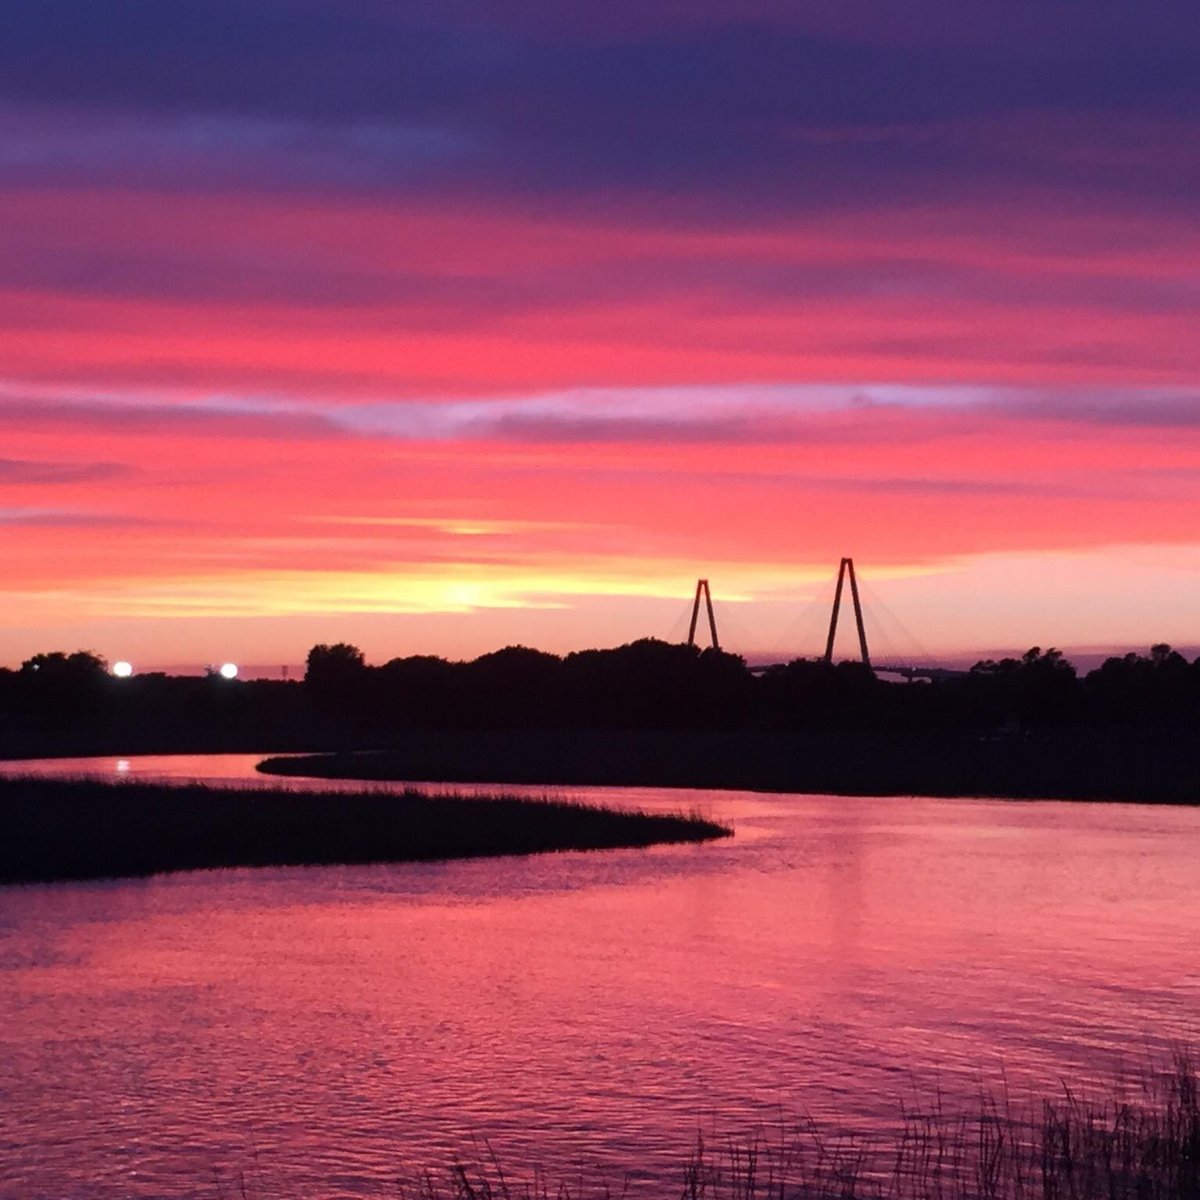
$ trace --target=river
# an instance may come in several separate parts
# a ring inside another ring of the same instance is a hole
[[[1097,1087],[1124,1064],[1196,1039],[1200,1017],[1200,810],[1149,806],[570,788],[568,795],[646,809],[694,808],[734,826],[737,837],[707,845],[412,865],[201,872],[134,881],[0,887],[0,1196],[17,1198],[239,1196],[354,1197],[396,1195],[396,1180],[479,1152],[485,1141],[511,1172],[603,1176],[637,1196],[675,1192],[680,1162],[699,1128],[727,1136],[807,1115],[823,1128],[887,1135],[902,1111],[940,1092],[944,1105],[969,1107],[1003,1079],[1018,1097],[1058,1083]],[[252,755],[2,764],[5,771],[264,784]]]

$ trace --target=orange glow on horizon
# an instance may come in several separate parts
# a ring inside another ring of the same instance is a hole
[[[687,229],[644,216],[549,213],[240,195],[164,197],[132,190],[42,191],[3,192],[13,245],[179,263],[179,277],[153,270],[124,286],[0,287],[1,409],[10,444],[0,482],[6,558],[0,658],[10,662],[54,644],[90,644],[89,630],[144,627],[137,660],[181,661],[215,629],[234,630],[233,658],[265,642],[280,660],[303,657],[301,638],[367,640],[387,657],[379,619],[421,632],[393,645],[451,655],[490,648],[532,618],[528,640],[555,649],[653,634],[664,612],[701,573],[719,581],[719,601],[770,621],[783,597],[815,587],[844,553],[903,594],[937,650],[1049,639],[990,564],[1020,562],[1027,594],[1038,595],[1044,566],[1083,555],[1089,565],[1062,597],[1077,642],[1195,638],[1183,617],[1161,630],[1154,589],[1200,539],[1200,426],[1185,415],[1200,366],[1193,311],[1137,298],[1189,284],[1196,230],[1147,214],[1040,215],[1017,195],[974,208],[964,203]],[[1105,611],[1091,599],[1132,587],[1146,596]],[[990,593],[973,599],[944,581],[974,579]],[[1191,593],[1200,577],[1191,565],[1174,576]],[[1146,547],[1154,562],[1140,567],[1123,547]],[[302,276],[288,276],[298,244],[306,247]]]

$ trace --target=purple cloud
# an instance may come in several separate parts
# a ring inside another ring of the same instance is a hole
[[[0,508],[0,526],[15,527],[82,528],[132,528],[155,527],[170,523],[126,514],[26,508]]]
[[[290,408],[226,404],[168,403],[140,403],[78,399],[0,398],[0,423],[11,428],[67,427],[73,430],[92,430],[108,434],[117,431],[133,436],[159,434],[279,440],[324,440],[347,433],[332,417],[318,412],[305,412]],[[0,483],[4,477],[4,466],[0,462]]]
[[[21,484],[41,485],[50,484],[72,484],[88,482],[104,481],[131,474],[131,469],[125,465],[111,462],[58,462],[34,460],[0,459],[0,485]]]
[[[983,187],[1035,186],[1099,193],[1184,208],[1196,201],[1196,174],[1161,168],[1135,173],[1105,155],[1115,124],[1197,126],[1200,23],[1183,0],[1133,7],[1096,2],[993,4],[976,0],[945,7],[947,36],[925,15],[924,25],[861,0],[839,16],[832,6],[792,6],[702,5],[699,18],[678,5],[667,19],[648,20],[633,2],[605,6],[605,20],[563,18],[554,0],[497,6],[482,17],[465,6],[338,4],[331,0],[172,0],[50,0],[8,6],[0,23],[0,103],[57,131],[35,152],[0,157],[0,169],[16,181],[123,174],[164,186],[259,186],[470,195],[486,192],[569,201],[602,195],[688,195],[699,214],[797,211],[939,198]],[[1092,119],[1083,154],[1038,153],[1064,117]],[[114,123],[90,143],[70,136],[74,126],[99,119]],[[1027,136],[1013,139],[1005,126],[1019,118]],[[137,153],[150,137],[159,152]]]

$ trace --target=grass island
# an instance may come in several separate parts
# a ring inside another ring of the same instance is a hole
[[[692,815],[660,815],[616,810],[550,798],[531,799],[508,796],[432,796],[416,791],[325,792],[17,778],[0,781],[0,884],[154,875],[163,872],[234,867],[392,863],[573,850],[636,848],[661,843],[698,842],[732,835],[728,828]]]

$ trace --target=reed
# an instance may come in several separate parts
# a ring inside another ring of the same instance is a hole
[[[1200,1091],[1194,1059],[1181,1051],[1165,1066],[1146,1069],[1133,1088],[1115,1083],[1109,1096],[1090,1100],[1065,1085],[1059,1094],[1019,1108],[1006,1093],[984,1097],[975,1112],[951,1114],[939,1103],[926,1112],[903,1112],[894,1138],[831,1134],[811,1122],[783,1123],[748,1137],[718,1138],[698,1136],[674,1185],[652,1193],[687,1200],[1198,1200],[1200,1196]],[[523,1182],[506,1173],[489,1148],[472,1163],[457,1163],[442,1173],[425,1172],[401,1183],[401,1200],[611,1200],[632,1191],[628,1177],[616,1188],[610,1180],[552,1181],[540,1170]]]
[[[621,811],[552,798],[532,799],[499,794],[493,796],[431,795],[417,790],[332,792],[14,778],[0,781],[0,883],[143,876],[172,871],[237,867],[392,863],[561,851],[644,847],[657,843],[694,842],[731,835],[731,830],[694,815]]]

